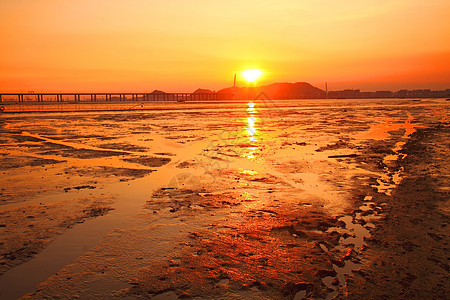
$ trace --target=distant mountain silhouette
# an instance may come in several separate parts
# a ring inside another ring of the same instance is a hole
[[[316,98],[322,98],[326,96],[326,92],[320,89],[315,87],[308,83],[304,82],[298,82],[296,83],[274,83],[269,85],[256,87],[231,87],[220,90],[216,93],[221,94],[246,95],[251,96],[255,96],[263,92],[269,97],[273,99],[287,99]]]
[[[192,93],[198,94],[199,93],[203,94],[208,93],[214,93],[214,92],[208,89],[204,89],[200,88],[196,90]]]
[[[166,92],[159,90],[155,90],[150,94],[166,94]]]

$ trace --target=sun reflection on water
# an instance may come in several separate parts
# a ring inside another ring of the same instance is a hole
[[[257,175],[258,173],[258,172],[254,170],[250,170],[239,168],[238,171],[240,174],[251,175]]]
[[[254,159],[256,158],[255,154],[257,153],[258,147],[248,147],[246,152],[242,154],[242,157],[250,159]]]
[[[254,142],[257,140],[256,137],[256,132],[257,134],[256,128],[257,118],[256,120],[255,115],[257,112],[254,106],[256,105],[252,102],[250,102],[249,101],[247,110],[248,116],[246,121],[248,126],[247,128],[247,132],[248,138],[250,142]]]
[[[248,135],[248,139],[252,142],[256,141],[256,137],[255,136],[256,132],[255,125],[256,121],[254,117],[253,116],[249,116],[247,120],[248,126],[247,131]]]
[[[240,157],[249,159],[250,160],[256,160],[260,149],[260,144],[257,142],[261,142],[260,137],[260,130],[262,121],[260,117],[259,118],[259,113],[254,102],[250,101],[247,104],[246,112],[244,118],[240,120],[243,127],[240,131],[242,139],[239,143],[242,150],[239,154]]]

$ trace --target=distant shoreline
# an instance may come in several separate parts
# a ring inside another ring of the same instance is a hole
[[[8,101],[16,101],[22,103],[32,101],[41,103],[46,102],[73,102],[77,103],[84,102],[118,102],[141,101],[161,101],[166,102],[173,101],[177,102],[196,101],[242,101],[256,99],[289,100],[314,99],[405,99],[413,98],[417,99],[438,98],[450,98],[450,89],[441,90],[421,89],[410,90],[404,89],[396,91],[383,90],[373,91],[362,91],[359,89],[349,89],[329,91],[318,88],[306,82],[298,82],[294,83],[284,82],[279,83],[274,83],[262,86],[242,87],[234,86],[221,89],[217,91],[200,88],[192,92],[167,92],[160,90],[133,92],[112,92],[108,91],[96,92],[43,92],[39,91],[17,92],[0,92],[0,103],[4,103]]]
[[[189,101],[182,102],[172,101],[105,101],[91,102],[87,101],[75,102],[58,102],[52,101],[36,102],[32,101],[24,102],[11,101],[0,103],[0,115],[23,113],[50,113],[73,112],[116,112],[120,111],[124,112],[139,111],[195,110],[214,109],[220,108],[224,110],[233,109],[241,109],[250,102],[256,103],[260,103],[259,109],[287,109],[298,108],[305,109],[309,108],[314,109],[326,107],[349,108],[356,105],[362,107],[366,104],[377,102],[378,106],[429,105],[431,101],[436,102],[436,105],[450,104],[445,98],[434,98],[418,99],[406,98],[352,99],[325,99],[286,99],[282,100],[260,99],[241,100]]]
[[[405,100],[410,101],[433,100],[437,100],[441,99],[446,100],[450,99],[446,97],[389,97],[367,98],[333,98],[330,97],[326,98],[309,98],[269,99],[271,98],[263,99],[256,99],[252,98],[244,99],[209,100],[189,100],[185,101],[165,100],[166,101],[158,100],[127,100],[123,101],[117,100],[107,101],[105,100],[92,102],[87,100],[77,102],[72,100],[68,101],[59,102],[52,100],[48,100],[39,102],[31,100],[20,102],[16,100],[3,100],[0,105],[66,105],[77,105],[86,104],[90,105],[119,104],[136,104],[140,103],[159,104],[184,104],[188,103],[193,104],[230,103],[243,103],[251,101],[258,101],[262,102],[267,101],[317,101],[338,100],[336,101],[345,100],[359,100],[363,101],[384,100]]]

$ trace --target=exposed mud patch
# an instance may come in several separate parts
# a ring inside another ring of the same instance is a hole
[[[420,299],[430,298],[437,299],[447,298],[450,292],[449,285],[444,283],[448,281],[450,269],[448,262],[450,250],[449,245],[450,236],[448,229],[450,218],[448,213],[449,201],[449,192],[441,189],[440,186],[449,186],[448,176],[442,175],[449,172],[450,163],[447,151],[448,147],[442,148],[441,145],[448,144],[450,137],[449,127],[440,126],[431,129],[419,130],[406,145],[403,150],[408,156],[400,162],[404,169],[405,177],[393,194],[392,202],[387,202],[388,217],[373,230],[371,238],[367,240],[369,247],[365,256],[368,261],[349,281],[349,298],[358,300],[362,297],[375,298]]]
[[[58,160],[41,158],[21,156],[7,155],[5,156],[0,156],[0,170],[5,170],[18,168],[25,167],[34,167],[50,165],[66,162],[63,160]]]
[[[124,161],[129,162],[137,163],[148,167],[160,167],[170,162],[171,160],[170,158],[164,157],[153,157],[141,156],[139,157],[125,158]]]
[[[149,148],[144,147],[130,144],[126,143],[107,143],[105,144],[100,144],[99,147],[109,149],[121,150],[126,151],[141,152],[145,152],[149,150]]]
[[[315,151],[319,152],[322,152],[328,150],[346,149],[347,148],[352,149],[356,147],[347,141],[341,140],[340,140],[335,143],[331,144],[326,144],[328,145],[320,147]]]
[[[313,270],[320,268],[327,270],[332,267],[326,255],[318,245],[318,241],[324,242],[328,239],[325,231],[338,221],[332,218],[324,220],[322,212],[316,208],[302,209],[305,216],[299,218],[300,210],[290,210],[287,204],[281,208],[249,210],[241,220],[238,214],[240,204],[235,202],[228,219],[219,218],[204,229],[189,232],[190,240],[173,256],[164,263],[149,266],[141,269],[133,281],[132,287],[121,292],[123,296],[134,296],[147,294],[158,295],[170,290],[179,297],[196,297],[207,298],[214,294],[216,298],[243,297],[255,299],[261,296],[272,298],[294,297],[298,293],[318,298],[325,293],[323,286],[318,284],[321,275]],[[210,195],[213,206],[208,209],[216,209],[218,213],[221,208],[230,208],[229,203],[222,203],[223,195]],[[178,217],[186,216],[181,210]],[[207,211],[200,210],[196,212],[203,214]]]
[[[44,248],[57,236],[78,223],[83,222],[88,218],[100,216],[105,214],[112,209],[113,199],[109,196],[102,196],[100,195],[87,198],[80,198],[75,201],[71,200],[64,201],[51,204],[44,204],[30,205],[8,210],[0,211],[0,274],[15,266],[27,261]]]
[[[82,176],[97,177],[102,177],[111,178],[109,177],[117,178],[121,181],[127,181],[132,179],[141,178],[155,171],[156,170],[142,169],[120,168],[112,167],[108,167],[102,166],[104,167],[88,167],[84,168],[76,167],[69,167],[64,169],[64,174],[60,175]]]
[[[194,160],[188,160],[190,161],[185,161],[178,164],[177,167],[177,168],[181,168],[181,169],[185,168],[189,168],[198,166],[198,162],[197,162]]]
[[[84,159],[97,158],[102,158],[106,157],[126,155],[128,153],[124,152],[113,151],[103,150],[79,149],[67,149],[65,150],[51,150],[40,153],[42,155],[59,155],[63,157],[68,157]]]

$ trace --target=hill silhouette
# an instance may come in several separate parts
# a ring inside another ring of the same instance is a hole
[[[263,92],[269,97],[273,99],[285,99],[318,98],[322,98],[326,96],[326,92],[305,82],[301,82],[291,83],[283,82],[285,83],[275,83],[263,86],[255,87],[233,87],[225,88],[216,92],[219,94],[231,94],[239,96],[247,95],[250,96],[255,96]]]
[[[214,93],[214,92],[208,89],[207,89],[200,88],[196,90],[192,93],[196,94],[201,93],[203,94],[206,93]]]

